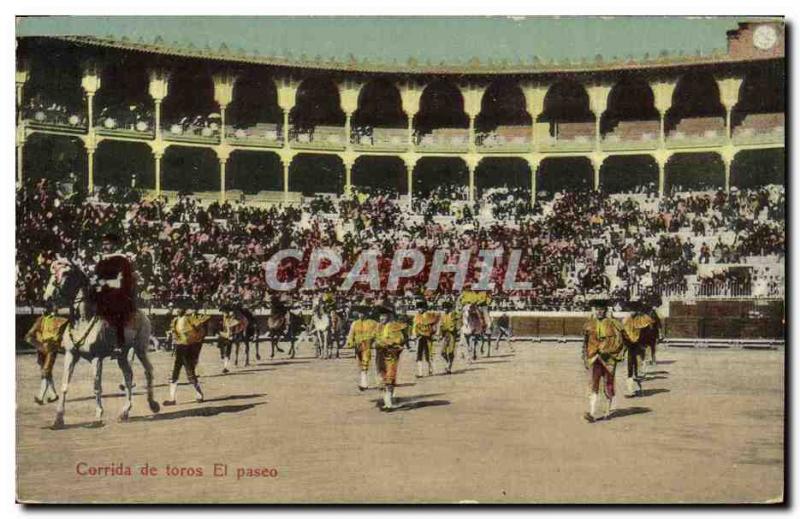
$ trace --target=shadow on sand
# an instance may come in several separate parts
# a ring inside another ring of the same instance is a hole
[[[424,401],[419,401],[399,404],[388,412],[396,412],[409,411],[422,408],[429,407],[445,406],[450,404],[450,400],[422,400]]]
[[[40,429],[47,430],[60,431],[80,428],[85,429],[97,429],[105,427],[105,423],[102,421],[91,421],[89,422],[85,422],[70,424],[66,424],[58,428],[51,426],[45,426]]]
[[[671,391],[670,390],[665,388],[655,388],[653,389],[643,389],[640,396],[642,397],[646,397],[655,395],[663,393],[667,393]]]
[[[234,400],[252,399],[254,398],[265,397],[266,395],[267,394],[263,393],[258,394],[231,395],[214,398],[206,399],[205,398],[204,403],[214,402],[218,402]]]
[[[145,416],[137,416],[129,418],[128,422],[146,422],[195,417],[209,417],[229,413],[237,413],[249,410],[259,405],[263,405],[265,402],[236,405],[228,405],[205,407],[199,407],[166,413],[162,413]]]
[[[652,409],[645,407],[637,406],[615,409],[612,414],[610,419],[613,420],[629,416],[648,413],[652,411]]]

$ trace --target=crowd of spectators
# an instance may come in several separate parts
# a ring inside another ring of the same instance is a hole
[[[21,115],[23,119],[31,120],[40,124],[49,124],[85,128],[87,124],[86,117],[83,107],[69,106],[65,103],[45,101],[42,97],[37,95],[30,98],[27,103],[21,107]]]
[[[99,252],[99,238],[108,231],[125,237],[125,250],[133,255],[140,278],[139,297],[147,306],[162,307],[186,298],[210,309],[233,301],[257,307],[266,306],[270,296],[264,273],[267,260],[278,250],[295,247],[309,256],[314,247],[332,247],[343,256],[343,276],[321,280],[320,291],[339,284],[362,250],[378,250],[381,286],[385,287],[394,250],[417,247],[429,261],[417,278],[402,281],[399,292],[413,294],[426,283],[434,250],[458,251],[503,248],[506,255],[514,248],[523,251],[517,281],[532,283],[531,291],[505,293],[501,292],[507,261],[497,262],[490,277],[497,288],[495,306],[507,309],[573,310],[585,307],[587,297],[600,289],[622,298],[647,292],[686,293],[688,278],[697,277],[699,263],[742,264],[750,257],[785,254],[784,189],[776,185],[756,190],[681,194],[663,199],[574,191],[557,193],[552,200],[531,206],[529,191],[501,189],[486,192],[476,204],[467,203],[464,188],[444,184],[425,196],[416,198],[410,208],[387,189],[361,190],[343,198],[319,197],[304,205],[261,208],[238,203],[202,203],[186,195],[169,204],[165,199],[145,200],[134,190],[102,188],[90,197],[78,190],[67,193],[46,181],[38,181],[17,192],[17,267],[16,300],[18,305],[39,305],[52,261],[62,256],[89,268]],[[282,264],[279,280],[304,275],[307,262]],[[738,276],[721,267],[714,275],[714,286],[726,283],[725,276]],[[314,294],[300,289],[292,297],[308,301]],[[439,291],[448,291],[453,276],[443,276]],[[475,279],[478,266],[471,263],[466,279]],[[480,211],[480,204],[494,207],[488,213]],[[454,217],[441,218],[442,212],[458,213]],[[356,285],[355,292],[369,289],[364,285]]]

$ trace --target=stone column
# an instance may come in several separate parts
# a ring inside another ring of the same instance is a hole
[[[85,70],[84,71],[81,82],[81,85],[87,98],[87,131],[90,135],[93,131],[94,122],[93,117],[93,100],[97,91],[101,86],[101,78],[95,67],[90,67]]]
[[[653,155],[658,167],[658,189],[659,197],[663,197],[665,193],[666,173],[666,165],[671,155],[671,154],[662,148],[656,151]]]
[[[472,83],[459,86],[464,100],[464,110],[469,118],[469,128],[468,137],[469,145],[468,149],[471,154],[476,152],[475,120],[481,109],[482,97],[487,87]]]
[[[213,76],[214,92],[214,98],[220,109],[221,128],[220,133],[220,142],[224,144],[226,131],[226,108],[232,101],[236,77],[229,73],[222,73]]]
[[[720,100],[726,111],[726,139],[730,141],[732,137],[731,117],[732,111],[738,102],[740,88],[743,81],[741,78],[716,78],[717,83],[720,91]]]
[[[724,172],[725,178],[724,183],[725,191],[729,193],[731,185],[731,171],[732,163],[738,150],[732,145],[728,144],[721,149],[720,156],[724,164]]]
[[[352,115],[358,108],[358,99],[363,85],[355,81],[348,80],[337,85],[339,90],[340,102],[340,106],[345,114],[345,145],[346,149],[351,149],[351,121]]]
[[[598,152],[593,152],[589,157],[592,163],[593,169],[593,189],[597,192],[600,188],[600,170],[605,159],[606,155],[602,153]]]
[[[88,173],[87,184],[87,192],[92,193],[94,189],[94,154],[96,150],[96,142],[94,130],[94,110],[93,103],[94,97],[101,84],[100,76],[95,67],[88,67],[84,72],[82,77],[81,84],[87,99],[87,134],[85,142],[88,157],[87,166]]]
[[[283,149],[289,149],[289,115],[296,102],[296,96],[299,83],[290,77],[285,77],[276,81],[276,85],[278,98],[278,104],[283,113]],[[288,180],[288,168],[286,177]],[[288,195],[288,187],[286,192]]]
[[[24,140],[18,140],[16,145],[17,171],[17,186],[21,188],[23,184],[23,168],[24,146]]]
[[[148,90],[149,94],[154,101],[154,125],[155,139],[160,141],[162,139],[161,124],[161,106],[163,99],[168,95],[169,79],[167,72],[155,70],[150,73]]]
[[[468,198],[469,202],[474,202],[475,198],[476,183],[475,182],[475,171],[481,159],[481,157],[475,153],[470,153],[463,157],[469,172],[468,187]]]
[[[22,105],[24,88],[29,76],[29,72],[25,64],[21,63],[20,68],[16,70],[15,78],[16,90],[16,105],[18,112],[17,117],[18,125],[21,120],[21,112],[19,111]]]
[[[344,154],[340,155],[344,166],[345,174],[345,179],[344,194],[348,196],[352,194],[352,181],[351,176],[352,168],[357,158],[357,155],[351,151],[347,150]]]
[[[226,165],[229,158],[230,154],[227,150],[217,150],[217,153],[220,166],[220,187],[219,200],[221,204],[226,202]]]
[[[87,189],[88,193],[92,193],[94,189],[94,156],[96,149],[93,145],[87,143],[86,152],[87,150],[87,171],[88,175],[87,182]]]
[[[601,118],[607,107],[608,97],[611,87],[607,85],[596,84],[592,84],[587,87],[590,103],[590,108],[595,116],[595,150],[600,150],[602,137],[600,128]]]
[[[654,81],[649,84],[654,95],[654,106],[659,113],[660,121],[659,148],[666,148],[665,119],[666,114],[671,107],[673,94],[677,83],[673,81]]]
[[[413,121],[414,117],[419,110],[420,101],[424,86],[418,85],[411,81],[409,81],[399,87],[401,96],[402,108],[408,118],[408,132],[407,136],[408,142],[408,150],[413,152],[415,145],[413,139]],[[412,192],[409,188],[409,194]]]
[[[535,205],[536,201],[537,187],[537,173],[543,157],[540,153],[533,153],[526,158],[529,165],[531,173],[531,206]]]
[[[410,209],[412,205],[413,195],[413,171],[415,166],[418,159],[418,155],[411,153],[409,153],[402,156],[402,158],[406,166],[407,174],[407,190],[409,209]]]
[[[289,195],[289,185],[290,165],[293,159],[293,155],[292,153],[285,151],[280,152],[280,157],[283,168],[283,181],[284,203],[288,203]]]
[[[531,136],[531,149],[538,149],[538,143],[536,137],[536,130],[537,118],[543,113],[544,105],[544,100],[548,90],[549,86],[545,85],[532,84],[528,84],[523,86],[523,92],[526,99],[526,108],[532,119]]]
[[[156,196],[159,197],[161,196],[161,160],[164,154],[164,149],[160,148],[155,148],[157,149],[153,149],[153,155],[155,163],[155,170],[154,168],[155,176],[155,188]]]

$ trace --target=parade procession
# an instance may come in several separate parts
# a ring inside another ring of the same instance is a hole
[[[784,501],[786,286],[785,26],[782,17],[357,18],[51,16],[17,18],[15,247],[17,500],[24,503],[266,503],[270,504],[497,503],[575,504],[780,503]]]

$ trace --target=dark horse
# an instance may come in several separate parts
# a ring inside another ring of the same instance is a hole
[[[296,344],[297,338],[301,331],[303,326],[303,322],[302,317],[291,312],[289,306],[278,300],[272,300],[270,307],[270,314],[267,319],[267,338],[270,342],[271,346],[270,358],[274,358],[276,350],[281,353],[285,352],[280,347],[280,341],[283,340],[290,342],[289,357],[294,359],[296,355]]]
[[[223,361],[223,372],[227,374],[227,366],[230,359],[232,347],[235,347],[234,365],[238,367],[238,362],[240,346],[244,344],[245,362],[245,366],[249,366],[250,362],[250,343],[254,342],[256,350],[256,359],[260,361],[259,340],[259,328],[254,314],[249,310],[239,305],[226,305],[222,307],[223,312],[233,314],[238,323],[229,329],[225,329],[225,318],[223,318],[223,332],[219,337],[220,354]]]

